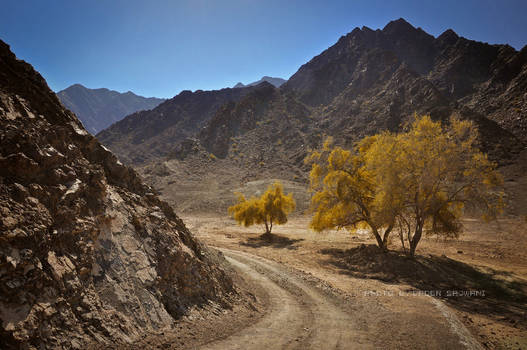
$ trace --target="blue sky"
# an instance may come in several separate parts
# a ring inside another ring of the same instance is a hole
[[[17,56],[31,63],[46,79],[53,90],[57,91],[77,82],[91,88],[105,87],[119,91],[131,91],[144,96],[172,97],[182,90],[215,89],[232,86],[239,81],[247,83],[257,80],[264,75],[288,78],[304,63],[330,46],[355,27],[383,28],[389,21],[402,17],[414,25],[436,36],[449,28],[470,39],[492,43],[507,43],[519,50],[527,43],[527,0],[390,1],[362,0],[335,1],[259,0],[175,0],[171,1],[151,0],[45,0],[3,0],[0,15],[0,38],[8,43]]]

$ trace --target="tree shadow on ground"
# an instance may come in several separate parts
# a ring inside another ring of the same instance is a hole
[[[375,245],[361,245],[351,249],[323,249],[319,252],[329,257],[321,262],[338,267],[341,273],[360,278],[372,278],[395,284],[407,284],[420,291],[440,292],[440,298],[455,308],[466,312],[482,314],[507,323],[522,329],[527,328],[527,282],[516,278],[510,273],[486,268],[473,266],[444,256],[417,256],[413,259],[400,252],[392,251],[384,253]]]
[[[250,247],[255,248],[265,247],[280,248],[284,248],[292,250],[295,250],[299,248],[295,244],[299,242],[304,241],[304,239],[293,239],[275,234],[269,234],[265,233],[257,237],[253,237],[249,238],[244,242],[240,243],[241,245]]]

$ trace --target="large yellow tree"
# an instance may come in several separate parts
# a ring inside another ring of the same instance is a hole
[[[312,187],[315,192],[312,198],[314,213],[312,225],[315,229],[338,227],[354,228],[361,224],[369,226],[379,245],[386,250],[387,235],[394,229],[398,230],[404,248],[407,241],[409,248],[409,254],[413,256],[424,232],[428,233],[456,237],[462,230],[461,217],[467,207],[478,208],[485,219],[493,219],[502,209],[501,177],[494,164],[477,148],[477,131],[471,122],[452,119],[447,127],[427,116],[417,118],[406,131],[398,134],[384,133],[366,138],[359,143],[352,152],[334,148],[326,158],[319,152],[313,153],[310,159],[313,163],[311,174]]]
[[[292,193],[284,195],[282,183],[276,182],[269,186],[265,193],[260,198],[252,197],[247,200],[242,194],[238,194],[238,198],[236,204],[228,208],[229,212],[238,223],[247,227],[256,224],[265,224],[265,234],[271,234],[272,229],[274,224],[283,224],[287,222],[287,215],[291,213],[295,208],[295,202]]]

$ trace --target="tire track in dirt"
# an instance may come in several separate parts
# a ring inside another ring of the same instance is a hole
[[[263,259],[249,254],[231,250],[221,249],[230,263],[244,275],[263,288],[268,292],[270,300],[270,311],[258,322],[225,339],[206,344],[202,349],[212,350],[217,349],[363,349],[373,348],[372,336],[356,324],[352,315],[343,311],[330,301],[328,297],[313,287],[309,286],[299,278]]]
[[[270,302],[268,313],[257,323],[244,329],[240,332],[231,336],[226,339],[208,344],[201,349],[266,349],[275,348],[290,349],[294,348],[294,343],[298,334],[302,334],[304,323],[309,321],[312,316],[300,303],[293,295],[273,282],[269,278],[237,260],[227,257],[227,259],[236,269],[240,271],[255,284],[260,286],[267,291]]]

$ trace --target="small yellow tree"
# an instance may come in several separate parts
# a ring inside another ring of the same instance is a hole
[[[229,212],[238,223],[247,227],[256,224],[265,224],[265,234],[271,234],[272,229],[274,224],[283,224],[287,222],[287,215],[295,209],[295,202],[292,193],[284,196],[282,183],[275,182],[273,185],[269,186],[265,193],[259,198],[253,197],[247,200],[242,194],[238,194],[238,200],[236,204],[228,208]]]

